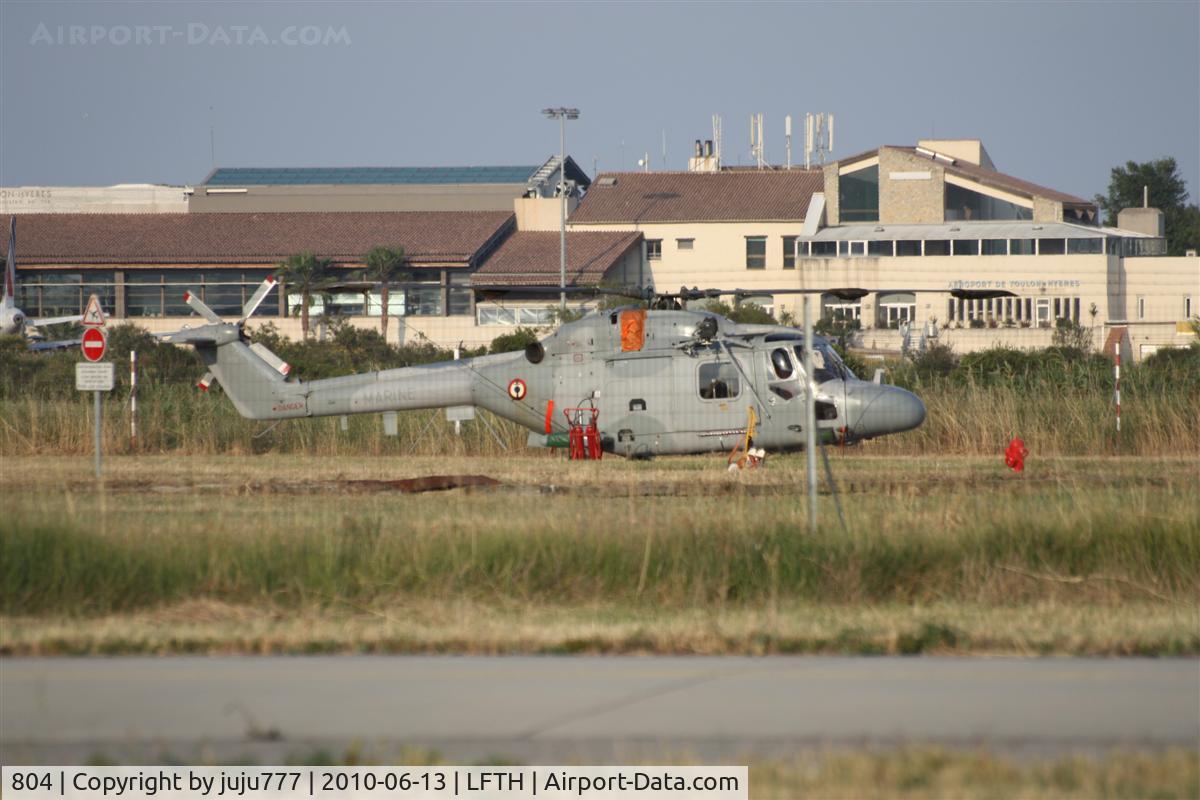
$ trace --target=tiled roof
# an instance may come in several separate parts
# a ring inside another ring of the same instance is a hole
[[[304,250],[341,262],[359,262],[371,246],[403,246],[412,265],[461,262],[465,266],[514,224],[511,212],[347,212],[130,214],[45,214],[17,216],[16,250],[18,265],[51,264],[145,264],[240,263],[273,264]]]
[[[538,170],[539,165],[522,166],[409,167],[322,167],[288,168],[279,167],[219,168],[213,170],[201,184],[207,186],[293,185],[316,184],[523,184]]]
[[[570,217],[571,223],[622,223],[720,221],[798,221],[804,218],[812,193],[822,191],[823,181],[821,170],[746,170],[714,172],[605,173],[597,177],[581,203]]]
[[[1052,189],[1009,175],[959,160],[954,164],[945,166],[947,171],[992,187],[1017,194],[1040,197],[1054,201],[1071,204],[1094,205],[1088,200]]]
[[[1090,201],[1046,187],[1000,172],[970,163],[957,158],[953,164],[938,162],[948,173],[976,181],[991,187],[1032,198],[1035,196],[1072,205],[1093,205]],[[928,156],[918,153],[916,147],[907,147],[889,146],[889,149],[902,150],[917,158],[931,160]]]
[[[1091,201],[1039,185],[1016,177],[967,162],[956,158],[955,163],[933,162],[943,167],[947,172],[1002,190],[1032,198],[1036,196],[1070,205],[1094,205]],[[837,160],[839,165],[849,165],[877,154],[880,147]],[[928,156],[917,152],[917,147],[909,146],[886,145],[886,149],[903,151],[917,158],[931,160]]]
[[[527,231],[514,233],[484,263],[473,275],[472,282],[476,285],[558,286],[560,277],[560,236],[558,232]],[[566,276],[568,285],[593,285],[599,283],[607,271],[641,240],[641,232],[588,232],[572,231],[567,234],[567,265]]]

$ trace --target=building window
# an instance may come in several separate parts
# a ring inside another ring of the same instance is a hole
[[[662,239],[646,239],[646,250],[647,260],[652,261],[661,260],[662,254]]]
[[[979,240],[952,240],[952,254],[956,256],[963,255],[979,255]]]
[[[783,269],[794,269],[796,256],[796,236],[782,236],[783,246]]]
[[[858,322],[861,318],[861,301],[850,301],[832,294],[821,294],[821,318],[839,322]]]
[[[950,255],[950,240],[926,240],[924,243],[924,255],[929,256],[937,256]]]
[[[1136,300],[1137,312],[1137,317],[1140,321],[1145,319],[1145,298],[1139,295]]]
[[[1008,255],[1008,240],[1004,239],[986,239],[981,241],[981,255]]]
[[[902,323],[910,323],[915,319],[916,303],[915,294],[910,292],[879,294],[877,306],[877,326],[883,328],[898,329]]]
[[[678,250],[694,250],[694,238],[678,238],[676,241]]]
[[[833,241],[815,241],[811,243],[811,253],[813,257],[832,257],[837,255],[837,242]]]
[[[1068,254],[1103,254],[1104,250],[1104,239],[1100,237],[1094,238],[1073,238],[1067,240],[1067,250]]]
[[[883,256],[890,257],[894,255],[894,242],[890,240],[876,240],[867,242],[867,254],[870,256]]]
[[[477,321],[480,326],[505,325],[545,326],[553,323],[555,310],[547,307],[522,307],[512,308],[489,306],[477,306]]]
[[[754,236],[752,237],[746,237],[746,269],[765,269],[766,265],[766,236]]]
[[[922,242],[919,240],[900,240],[896,242],[896,255],[901,257],[908,256],[920,256],[922,253],[921,248]]]
[[[738,369],[731,363],[725,362],[710,362],[699,366],[699,394],[702,399],[716,400],[736,398],[740,393],[740,385]]]
[[[1190,320],[1192,316],[1192,296],[1185,296],[1183,299],[1183,316],[1184,320]]]
[[[982,194],[963,187],[947,183],[945,187],[945,221],[997,220],[1032,220],[1032,208],[1028,208]]]
[[[877,164],[839,177],[839,215],[842,222],[868,222],[879,221],[879,168]]]
[[[1038,239],[1038,255],[1063,255],[1066,251],[1066,246],[1065,239],[1057,238]]]
[[[1035,240],[1031,239],[1009,239],[1010,255],[1034,255],[1035,251]]]

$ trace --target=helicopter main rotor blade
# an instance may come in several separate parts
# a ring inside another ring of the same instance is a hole
[[[268,294],[275,284],[275,277],[269,274],[260,286],[259,286],[247,301],[243,308],[241,318],[238,322],[244,322],[251,317]]]
[[[219,324],[225,321],[191,291],[189,290],[184,293],[183,298],[186,304],[201,316],[209,322]]]

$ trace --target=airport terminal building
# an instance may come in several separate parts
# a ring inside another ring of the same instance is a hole
[[[559,285],[560,172],[567,178],[567,285],[616,284],[670,291],[683,286],[743,290],[775,315],[799,312],[798,290],[812,291],[826,317],[854,321],[861,347],[882,351],[917,348],[936,338],[963,352],[1002,343],[1022,348],[1047,346],[1060,319],[1090,328],[1097,345],[1116,336],[1134,357],[1195,340],[1187,320],[1200,312],[1200,258],[1166,256],[1161,214],[1153,209],[1126,209],[1115,229],[1100,226],[1095,204],[1000,172],[977,140],[926,140],[910,147],[885,146],[813,169],[726,168],[700,148],[685,172],[603,173],[590,180],[571,158],[517,167],[214,170],[199,186],[121,189],[107,208],[95,193],[6,190],[17,217],[18,305],[34,316],[78,313],[90,293],[98,293],[111,314],[160,331],[188,321],[182,291],[192,287],[222,315],[234,316],[257,284],[289,255],[306,250],[332,260],[343,281],[319,299],[313,313],[339,313],[356,325],[375,327],[382,310],[377,289],[354,279],[368,250],[377,245],[405,247],[409,264],[390,295],[389,312],[400,320],[388,330],[398,343],[423,336],[441,344],[483,344],[518,325],[550,325],[556,300],[532,290]],[[257,314],[273,320],[286,335],[299,336],[299,298],[285,288]],[[957,288],[999,296],[963,298]]]

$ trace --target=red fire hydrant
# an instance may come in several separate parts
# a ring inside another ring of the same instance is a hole
[[[1015,472],[1022,472],[1024,469],[1024,461],[1029,452],[1023,441],[1020,437],[1014,437],[1010,442],[1005,452],[1005,464]]]

